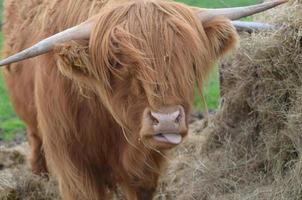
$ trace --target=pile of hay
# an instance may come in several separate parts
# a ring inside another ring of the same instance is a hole
[[[28,144],[24,143],[13,147],[9,147],[1,146],[0,149],[0,200],[59,200],[59,194],[57,190],[57,185],[55,181],[51,179],[50,180],[32,174],[26,164],[26,158],[29,151]]]
[[[169,199],[177,199],[186,200],[190,199],[221,200],[265,199],[292,200],[302,199],[302,52],[302,0],[292,0],[286,5],[273,10],[256,19],[283,26],[282,30],[258,33],[254,33],[248,37],[243,37],[240,47],[235,56],[229,59],[222,72],[224,79],[223,86],[224,90],[223,103],[220,109],[213,118],[209,120],[208,125],[201,134],[208,135],[208,140],[204,148],[200,148],[199,142],[193,140],[190,148],[183,147],[185,151],[180,150],[178,157],[170,168],[162,186],[163,194]]]

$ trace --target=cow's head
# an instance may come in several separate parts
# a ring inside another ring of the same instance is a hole
[[[127,139],[132,143],[142,142],[147,148],[164,149],[169,148],[179,144],[187,133],[188,127],[188,117],[193,99],[195,84],[201,92],[202,83],[210,68],[217,59],[235,46],[237,35],[235,30],[228,18],[235,19],[258,12],[268,7],[279,4],[284,1],[266,3],[261,9],[257,8],[254,12],[249,9],[244,13],[244,8],[227,10],[202,10],[189,7],[179,3],[153,0],[144,0],[140,1],[131,1],[116,5],[109,5],[100,11],[100,13],[81,24],[42,41],[27,51],[0,63],[6,64],[51,51],[55,44],[75,40],[56,48],[58,65],[61,72],[81,85],[94,91],[108,110],[125,131]]]
[[[235,46],[237,35],[235,30],[228,19],[221,17],[214,18],[202,24],[194,9],[179,3],[160,1],[147,0],[145,1],[133,1],[103,8],[95,19],[95,23],[92,29],[89,44],[66,44],[56,49],[58,56],[58,67],[64,74],[95,92],[116,120],[124,128],[128,141],[135,145],[139,142],[149,149],[163,149],[170,148],[180,143],[186,135],[188,130],[188,118],[196,84],[200,92],[203,81],[214,61],[228,50]],[[81,45],[90,49],[87,54],[71,53],[81,49]],[[78,62],[88,61],[80,67],[74,61]]]

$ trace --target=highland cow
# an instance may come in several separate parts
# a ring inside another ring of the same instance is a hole
[[[28,139],[31,147],[30,163],[34,173],[41,174],[49,172],[57,178],[62,197],[66,200],[89,200],[110,199],[118,184],[129,200],[138,199],[152,199],[164,164],[166,152],[182,142],[188,131],[188,120],[196,86],[200,92],[205,78],[216,60],[235,47],[238,34],[229,19],[236,19],[274,6],[285,1],[266,3],[251,11],[250,8],[210,10],[200,9],[169,1],[153,0],[106,1],[92,0],[25,0],[21,3],[17,0],[5,0],[5,22],[3,29],[5,38],[4,51],[5,55],[16,54],[1,62],[0,65],[6,65],[4,73],[11,100],[17,113],[27,126]],[[31,46],[31,48],[18,52]]]

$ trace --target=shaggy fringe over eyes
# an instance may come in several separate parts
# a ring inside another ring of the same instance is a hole
[[[92,64],[88,70],[99,83],[96,89],[102,100],[111,113],[121,126],[125,127],[126,123],[114,112],[113,105],[111,105],[110,100],[113,95],[113,87],[115,79],[137,80],[142,85],[148,100],[150,106],[155,108],[158,106],[168,104],[165,100],[167,96],[176,96],[188,102],[191,102],[192,94],[188,95],[188,88],[193,88],[196,82],[200,90],[205,76],[213,63],[214,57],[209,50],[209,43],[200,21],[195,15],[193,11],[186,6],[179,3],[160,1],[143,1],[132,1],[114,6],[110,5],[104,8],[102,13],[100,13],[90,39],[89,49],[91,54],[91,60]]]

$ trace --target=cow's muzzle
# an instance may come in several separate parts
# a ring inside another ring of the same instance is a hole
[[[154,146],[161,147],[159,146],[166,147],[174,146],[182,142],[183,138],[187,135],[187,131],[186,118],[184,110],[182,106],[169,106],[167,107],[163,107],[155,111],[148,108],[144,111],[142,124],[141,137],[146,140]]]

